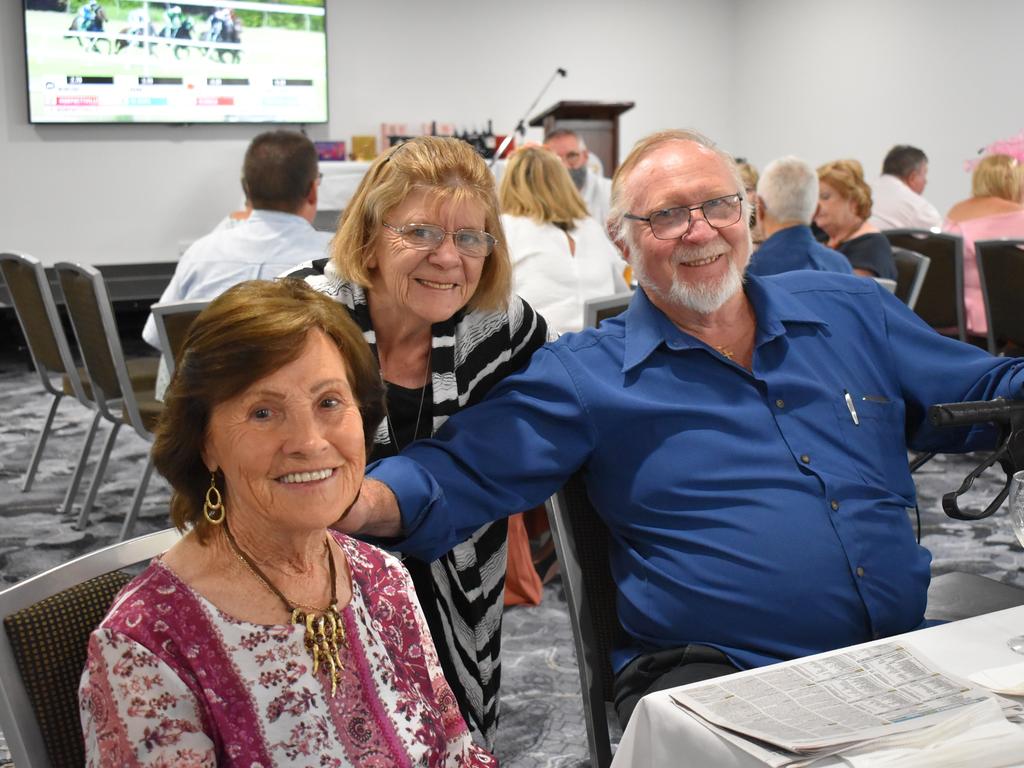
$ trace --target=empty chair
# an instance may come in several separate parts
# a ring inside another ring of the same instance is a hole
[[[113,427],[97,467],[96,476],[78,520],[78,528],[83,528],[87,522],[114,439],[122,424],[127,423],[145,440],[152,441],[152,431],[162,409],[162,403],[154,399],[153,382],[147,381],[142,387],[133,383],[125,361],[107,290],[101,273],[93,267],[62,262],[55,267],[82,358],[92,387],[92,397],[98,410]],[[121,540],[126,539],[133,526],[152,471],[152,463],[148,456],[121,532]]]
[[[1024,245],[1024,240],[990,240],[974,242],[986,312],[988,349],[993,354],[998,354],[1008,342],[1019,348],[1024,346]]]
[[[607,768],[611,763],[609,728],[615,717],[609,718],[608,708],[614,701],[614,677],[609,654],[623,634],[616,610],[617,589],[611,575],[608,552],[609,535],[607,528],[592,507],[581,473],[577,472],[547,504],[551,530],[561,570],[578,662],[591,768]]]
[[[930,260],[927,256],[905,248],[893,247],[893,257],[898,275],[894,292],[909,308],[914,309],[916,305],[928,271]]]
[[[35,368],[45,389],[53,398],[46,418],[31,456],[22,486],[23,493],[30,490],[60,402],[66,394],[73,394],[82,404],[89,404],[62,325],[44,269],[38,260],[28,255],[13,253],[0,253],[0,268],[7,286]],[[72,484],[76,491],[84,463],[101,417],[98,411],[92,422],[79,463],[73,476],[76,480]]]
[[[151,306],[151,313],[155,323],[161,351],[161,361],[155,389],[155,397],[161,400],[176,366],[188,329],[195,318],[209,303],[210,299],[200,299],[158,303]]]
[[[947,335],[955,335],[962,340],[967,339],[963,293],[963,240],[960,236],[923,230],[902,229],[883,232],[893,247],[909,249],[929,258],[929,266],[913,309],[930,326]]]
[[[176,529],[168,529],[90,553],[0,591],[0,717],[0,726],[17,768],[43,768],[85,765],[77,692],[86,657],[89,634],[101,623],[119,590],[132,578],[120,569],[145,561],[167,550],[180,536]]]
[[[585,300],[583,309],[584,315],[583,328],[590,328],[595,327],[602,321],[619,314],[627,308],[634,295],[632,291]]]

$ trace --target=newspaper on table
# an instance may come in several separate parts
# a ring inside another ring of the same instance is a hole
[[[963,680],[942,673],[920,655],[898,642],[889,642],[786,665],[769,667],[758,674],[717,678],[671,694],[673,701],[708,725],[730,732],[721,734],[736,744],[735,734],[755,741],[750,745],[780,757],[786,753],[795,758],[820,757],[897,734],[930,727],[963,715],[968,708],[991,707],[994,695]],[[992,707],[993,719],[1001,718],[998,707]]]

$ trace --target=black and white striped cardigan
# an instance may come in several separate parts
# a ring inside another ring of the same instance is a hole
[[[507,551],[506,522],[488,524],[430,565],[434,596],[418,595],[422,603],[431,598],[445,636],[433,638],[447,678],[473,733],[486,747],[493,748],[499,708],[501,622]],[[507,312],[459,311],[450,320],[432,326],[431,374],[432,394],[432,428],[435,433],[452,414],[482,399],[494,385],[509,374],[525,366],[533,352],[546,341],[547,329],[543,318],[518,296],[512,297]],[[364,289],[343,279],[328,259],[318,259],[299,266],[287,276],[301,279],[346,306],[376,355],[376,338]],[[385,419],[378,427],[374,443],[390,446],[391,436]]]

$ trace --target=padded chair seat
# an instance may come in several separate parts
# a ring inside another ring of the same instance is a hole
[[[926,618],[936,620],[953,621],[1024,605],[1024,589],[975,574],[960,572],[952,572],[933,577],[929,588]]]

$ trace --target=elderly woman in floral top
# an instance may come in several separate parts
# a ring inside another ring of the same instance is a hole
[[[152,450],[155,466],[172,484],[171,515],[185,537],[125,588],[92,638],[80,689],[81,713],[89,766],[490,766],[496,759],[473,743],[444,677],[407,573],[393,557],[327,528],[355,498],[362,478],[369,435],[382,418],[382,389],[375,360],[354,323],[330,300],[298,281],[240,283],[217,299],[192,324]]]

